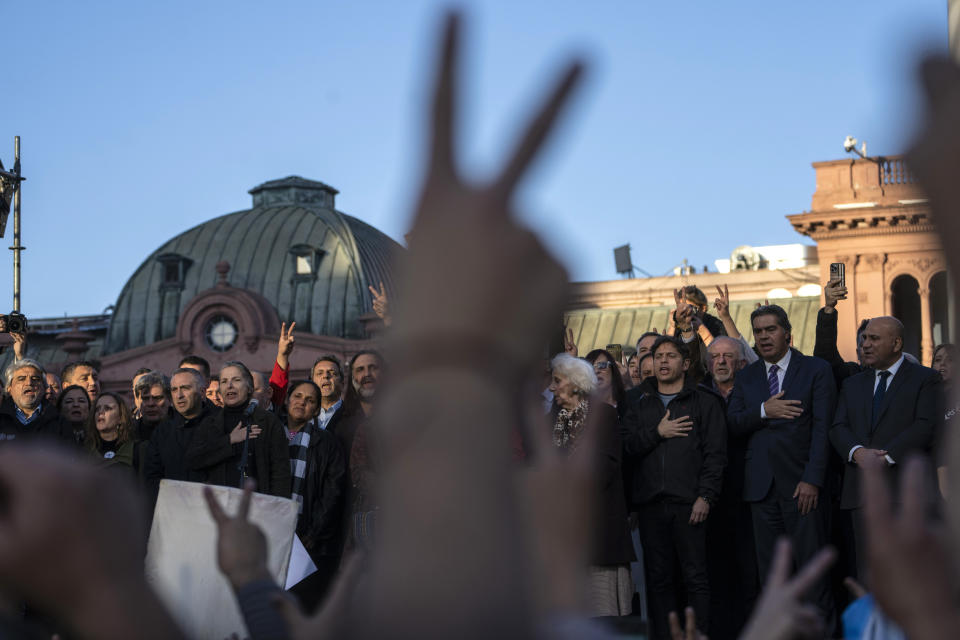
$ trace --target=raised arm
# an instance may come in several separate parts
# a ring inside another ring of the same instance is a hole
[[[729,309],[729,294],[728,285],[724,284],[722,289],[718,284],[716,288],[719,296],[715,299],[714,306],[728,336],[737,339],[743,338],[733,319]]]
[[[295,338],[293,331],[297,322],[292,322],[288,329],[285,323],[281,324],[280,336],[278,342],[278,348],[276,360],[269,381],[271,389],[271,400],[274,407],[281,407],[286,399],[287,387],[289,380],[289,357],[295,347]]]
[[[828,362],[835,371],[840,367],[844,367],[844,361],[837,348],[837,322],[838,318],[836,307],[839,300],[846,298],[847,292],[846,287],[840,287],[839,279],[828,282],[824,289],[825,305],[818,312],[816,328],[816,335],[813,355]]]

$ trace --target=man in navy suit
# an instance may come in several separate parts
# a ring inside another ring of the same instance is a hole
[[[829,449],[828,432],[835,409],[836,387],[829,363],[790,348],[791,325],[784,309],[776,304],[757,307],[751,315],[752,327],[760,359],[738,372],[728,406],[728,426],[730,435],[747,438],[743,499],[750,503],[760,576],[768,575],[777,538],[785,535],[791,537],[795,566],[804,566],[829,540],[828,508],[824,487]],[[830,629],[834,619],[833,600],[827,579],[821,579],[810,593]]]
[[[863,333],[863,365],[872,368],[846,379],[840,393],[836,414],[829,435],[834,448],[845,462],[840,508],[853,511],[854,536],[857,552],[857,571],[861,580],[865,579],[864,534],[861,514],[862,500],[857,467],[873,463],[885,467],[892,483],[897,480],[899,468],[911,452],[930,453],[943,415],[941,380],[938,372],[905,359],[902,352],[903,324],[891,316],[871,319]],[[931,487],[937,486],[931,476]]]

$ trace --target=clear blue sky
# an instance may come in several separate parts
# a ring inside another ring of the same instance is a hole
[[[429,0],[328,2],[72,2],[63,0],[5,3],[0,55],[6,61],[0,93],[0,157],[9,167],[16,133],[23,139],[24,312],[34,316],[95,313],[114,303],[126,279],[157,246],[200,221],[251,206],[247,190],[261,182],[295,173],[339,188],[338,208],[402,239],[421,168],[422,107],[444,3]],[[635,264],[659,275],[686,258],[699,268],[739,246],[802,242],[783,216],[808,209],[814,186],[813,161],[842,158],[842,139],[849,133],[867,141],[871,154],[898,154],[909,141],[918,106],[914,70],[921,52],[947,49],[946,0],[679,3],[644,1],[593,1],[467,2],[463,136],[467,165],[478,177],[493,171],[521,117],[567,56],[579,51],[592,63],[589,78],[521,195],[525,218],[568,265],[573,280],[615,279],[611,249],[629,241]],[[0,275],[0,311],[10,309],[12,259],[5,249]]]

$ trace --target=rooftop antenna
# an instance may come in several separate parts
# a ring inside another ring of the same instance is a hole
[[[4,237],[6,225],[12,202],[14,221],[14,229],[13,246],[8,248],[14,252],[13,277],[13,314],[20,314],[21,251],[27,249],[21,245],[21,206],[20,185],[25,178],[21,175],[20,136],[15,136],[14,163],[10,172],[4,170],[0,161],[0,237]]]

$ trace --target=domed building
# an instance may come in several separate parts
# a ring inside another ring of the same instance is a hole
[[[389,295],[395,290],[390,265],[402,247],[377,229],[335,209],[336,188],[320,182],[292,176],[263,183],[250,190],[253,208],[216,217],[175,236],[153,251],[124,284],[111,315],[79,317],[71,321],[39,320],[32,322],[29,355],[54,368],[80,357],[101,360],[103,388],[127,392],[134,372],[143,366],[171,373],[184,355],[195,354],[207,359],[215,369],[225,361],[241,360],[251,368],[270,372],[274,361],[281,323],[296,322],[297,345],[291,360],[294,375],[305,375],[317,355],[330,352],[344,358],[371,345],[381,323],[372,311],[372,297],[367,287],[383,283]]]

